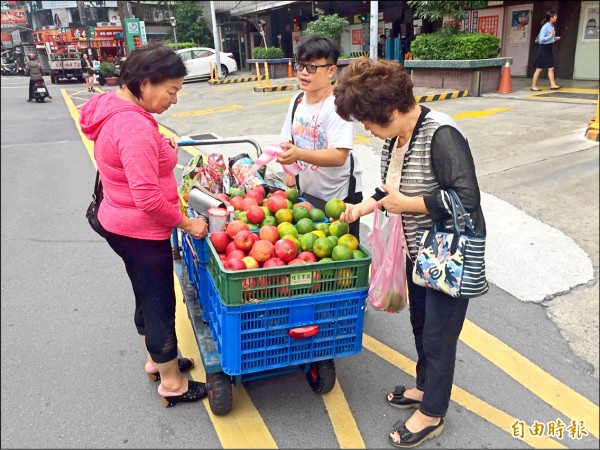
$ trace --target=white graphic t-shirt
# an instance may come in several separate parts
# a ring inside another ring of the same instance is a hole
[[[282,128],[281,135],[285,141],[291,141],[293,132],[294,144],[301,148],[316,151],[331,148],[341,148],[352,149],[355,129],[354,122],[345,121],[335,112],[334,96],[330,96],[323,101],[315,104],[307,104],[304,100],[299,103],[295,112],[293,126],[291,122],[291,115],[293,106],[296,100],[296,95],[290,103],[287,116]],[[350,153],[344,165],[337,167],[318,167],[299,161],[304,170],[300,173],[300,193],[305,192],[326,201],[335,197],[345,199],[348,195],[348,190],[350,175]],[[361,175],[362,169],[356,157],[354,157],[354,175],[356,179],[356,192],[362,192]]]

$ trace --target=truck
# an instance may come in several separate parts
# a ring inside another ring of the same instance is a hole
[[[54,84],[59,84],[60,79],[76,79],[81,83],[85,82],[81,62],[81,54],[75,46],[68,45],[65,49],[53,49],[49,43],[45,43],[45,47],[48,58],[51,82]]]

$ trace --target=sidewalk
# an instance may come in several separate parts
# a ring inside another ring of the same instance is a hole
[[[550,90],[548,79],[539,79],[538,84],[541,92],[534,92],[530,90],[532,79],[524,77],[511,77],[511,84],[514,92],[505,94],[495,93],[482,94],[481,97],[494,97],[522,99],[540,98],[546,100],[558,100],[583,101],[587,103],[591,101],[597,101],[600,90],[600,80],[567,80],[559,79],[555,80],[563,88],[555,91]],[[298,90],[298,77],[286,78],[277,78],[268,80],[272,89],[267,88],[266,79],[262,77],[263,88],[261,90],[257,81],[241,81],[254,76],[248,71],[237,71],[226,79],[230,83],[238,79],[242,82],[254,83],[257,92],[264,92],[290,90]],[[457,90],[442,88],[414,87],[413,91],[418,102],[441,100],[465,96],[467,92]]]

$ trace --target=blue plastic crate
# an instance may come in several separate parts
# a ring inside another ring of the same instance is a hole
[[[347,356],[359,353],[362,349],[362,340],[365,306],[368,289],[353,290],[308,297],[280,300],[235,306],[228,306],[222,303],[210,274],[207,278],[210,315],[210,327],[222,365],[223,372],[229,375],[239,375]],[[320,331],[311,337],[296,339],[289,336],[288,331],[293,328],[317,324]]]
[[[205,322],[209,322],[208,285],[208,278],[210,276],[207,270],[208,256],[208,247],[205,239],[196,239],[183,231],[181,242],[183,259],[188,273],[188,277],[190,282],[194,287],[197,299],[202,309],[202,318]]]

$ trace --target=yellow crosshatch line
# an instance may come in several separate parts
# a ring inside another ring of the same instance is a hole
[[[493,336],[466,319],[460,339],[548,404],[572,419],[583,420],[588,431],[598,438],[598,406],[557,380]],[[213,416],[207,399],[202,402],[214,426],[223,448],[279,448],[242,385],[234,389],[234,407],[227,416]],[[322,397],[339,444],[341,448],[366,448],[338,381],[333,391]],[[453,386],[452,400],[510,434],[513,425],[519,420],[477,398],[457,386]],[[200,362],[199,351],[184,303],[180,285],[176,276],[177,313],[176,325],[180,351]],[[363,337],[363,347],[412,376],[415,376],[415,362],[366,334]],[[78,108],[74,104],[65,88],[60,90],[94,166],[93,144],[80,132]],[[532,436],[528,433],[522,440],[534,448],[567,448],[560,443],[545,436]],[[193,380],[206,380],[206,374],[202,365],[198,364],[190,373]],[[178,137],[159,124],[159,129],[163,134]]]

